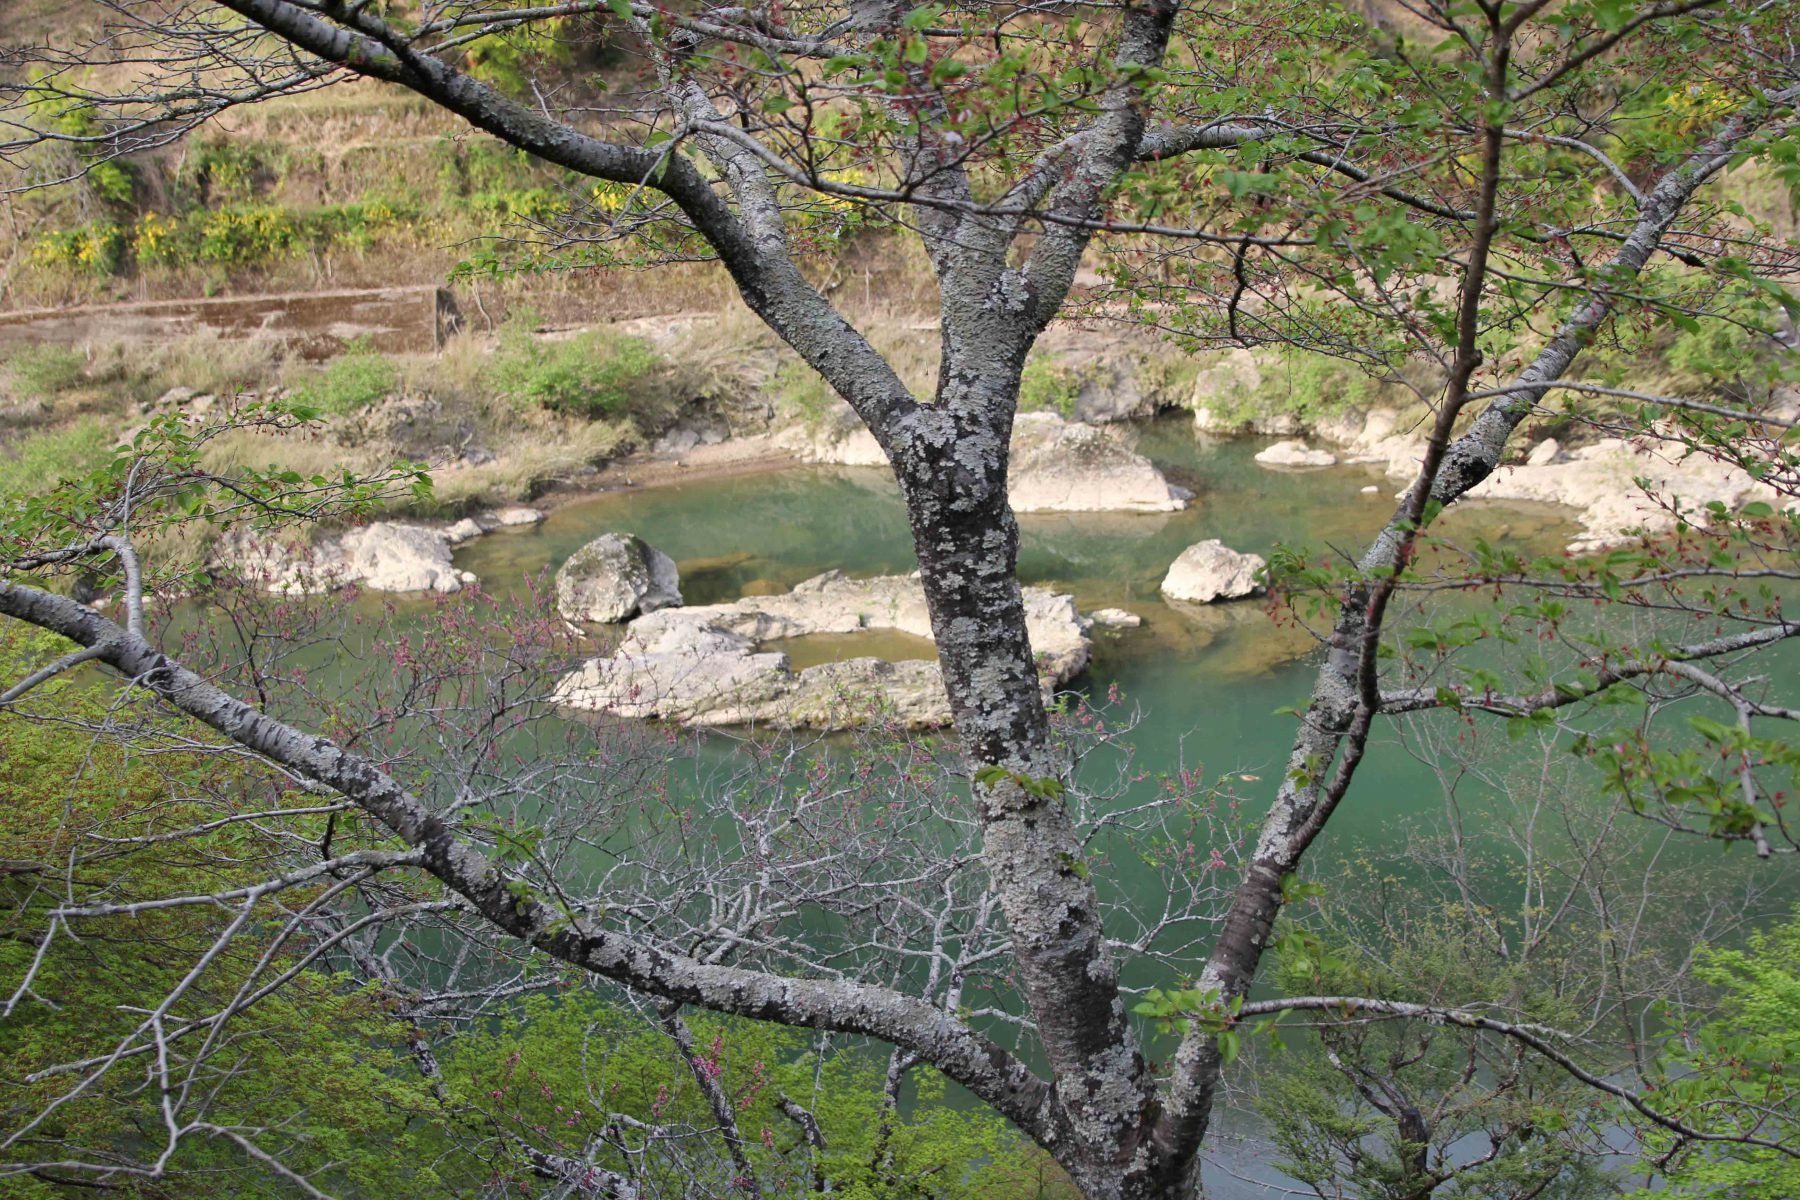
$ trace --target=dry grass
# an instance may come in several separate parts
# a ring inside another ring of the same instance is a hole
[[[561,422],[549,427],[524,429],[494,447],[500,460],[483,466],[433,471],[434,497],[439,510],[451,513],[465,511],[483,504],[532,498],[554,483],[568,479],[585,466],[610,456],[629,440],[633,431],[627,423],[602,421],[589,423]]]

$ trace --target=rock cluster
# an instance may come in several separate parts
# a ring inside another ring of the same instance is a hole
[[[219,565],[267,591],[288,594],[320,593],[355,584],[375,591],[455,593],[476,577],[452,566],[451,543],[444,530],[396,522],[378,522],[309,544],[299,539],[279,540],[237,530],[222,540],[214,556]]]
[[[559,682],[554,698],[563,705],[629,717],[671,719],[694,725],[765,724],[781,727],[841,728],[867,721],[877,709],[912,728],[947,726],[952,716],[937,662],[854,658],[794,671],[786,654],[758,649],[769,639],[887,629],[929,638],[931,625],[917,574],[856,580],[834,570],[799,584],[788,594],[747,597],[727,604],[659,610],[633,620],[613,654],[591,660]],[[1069,596],[1029,587],[1024,590],[1028,630],[1046,689],[1065,683],[1086,668],[1089,654],[1088,627]]]
[[[1183,509],[1191,496],[1172,485],[1150,461],[1107,432],[1079,421],[1067,421],[1053,412],[1024,413],[1016,416],[1010,444],[1009,499],[1016,512],[1171,512]],[[806,461],[854,466],[885,466],[887,461],[873,437],[844,405],[799,449]]]
[[[537,509],[514,506],[480,514],[445,527],[383,521],[309,541],[302,537],[273,537],[241,529],[228,533],[214,550],[213,565],[271,592],[286,594],[323,593],[353,584],[375,591],[454,593],[477,579],[472,573],[454,567],[451,548],[482,534],[501,528],[529,526],[545,518]]]
[[[1705,523],[1707,504],[1717,501],[1732,509],[1760,499],[1782,509],[1791,502],[1737,468],[1699,454],[1684,455],[1678,443],[1610,438],[1571,449],[1550,438],[1534,444],[1521,463],[1501,466],[1469,493],[1470,498],[1551,503],[1574,508],[1583,531],[1568,544],[1572,554],[1591,553],[1634,541],[1640,531],[1654,535],[1671,531],[1678,521],[1670,506],[1677,504],[1688,511],[1688,520]],[[1411,479],[1424,451],[1422,430],[1397,430],[1398,418],[1392,410],[1377,409],[1315,424],[1313,435],[1336,446],[1340,462],[1381,464],[1392,478]],[[1636,483],[1646,479],[1660,503]]]

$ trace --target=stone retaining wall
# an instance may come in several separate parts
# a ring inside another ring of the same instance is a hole
[[[451,291],[433,286],[404,287],[169,300],[0,312],[0,349],[33,344],[79,345],[112,342],[158,342],[206,332],[233,339],[267,337],[287,342],[302,358],[323,359],[338,355],[353,341],[364,338],[376,350],[391,353],[431,353],[461,322]]]

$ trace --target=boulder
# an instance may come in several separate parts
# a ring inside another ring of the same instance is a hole
[[[1215,538],[1188,547],[1172,564],[1160,586],[1162,594],[1172,600],[1202,603],[1240,598],[1252,595],[1261,588],[1253,576],[1267,564],[1261,556],[1234,551]]]
[[[1016,512],[1094,511],[1171,512],[1185,508],[1187,501],[1150,461],[1097,428],[1042,412],[1016,416],[1010,450],[1009,498]]]
[[[443,531],[393,522],[375,522],[363,529],[346,532],[340,540],[350,576],[372,590],[399,592],[428,591],[453,594],[476,577],[452,566],[449,542]]]
[[[1546,438],[1531,449],[1525,460],[1525,465],[1532,467],[1548,466],[1558,461],[1562,455],[1561,445],[1555,438]]]
[[[514,505],[481,513],[474,519],[487,531],[503,528],[518,528],[536,525],[545,520],[545,514],[540,510],[530,507]]]
[[[1119,629],[1141,627],[1144,623],[1142,617],[1135,613],[1119,608],[1104,608],[1095,610],[1089,614],[1089,619],[1097,626]]]
[[[602,623],[624,622],[635,616],[681,605],[678,570],[672,559],[631,533],[605,533],[578,550],[555,573],[558,610],[567,620]]]
[[[729,427],[721,420],[695,419],[676,425],[657,438],[652,447],[652,452],[659,456],[669,457],[683,455],[701,446],[716,445],[726,440],[730,435]]]
[[[1309,448],[1303,441],[1286,440],[1274,443],[1256,454],[1255,461],[1263,466],[1283,468],[1305,468],[1334,466],[1337,462],[1336,455],[1326,450]]]
[[[459,545],[479,537],[487,531],[473,518],[464,518],[447,527],[444,531],[445,537],[451,545]]]
[[[791,675],[786,654],[756,652],[751,640],[692,618],[685,611],[671,608],[647,615],[634,623],[612,656],[590,660],[558,683],[552,699],[569,707],[603,711],[630,718],[660,717],[702,724],[731,723],[705,719],[710,713],[756,711],[785,692]]]
[[[310,543],[303,537],[277,537],[239,528],[229,531],[213,549],[213,566],[262,590],[275,594],[298,595],[328,592],[353,581],[341,544],[333,538]]]
[[[1572,450],[1555,461],[1504,467],[1492,473],[1469,494],[1480,499],[1540,501],[1575,507],[1583,531],[1568,547],[1572,553],[1591,553],[1635,541],[1641,533],[1655,536],[1676,528],[1675,508],[1686,510],[1688,521],[1705,522],[1708,504],[1717,501],[1732,510],[1752,501],[1764,501],[1779,510],[1790,506],[1793,500],[1735,467],[1702,454],[1684,454],[1679,446],[1640,444],[1609,437]],[[1655,498],[1637,483],[1644,479]]]

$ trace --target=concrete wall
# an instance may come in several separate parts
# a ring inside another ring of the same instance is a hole
[[[188,299],[0,312],[0,353],[13,346],[45,343],[75,346],[111,342],[158,342],[209,331],[229,339],[264,337],[285,341],[302,357],[324,360],[342,352],[351,341],[364,338],[377,350],[392,353],[431,353],[460,322],[452,293],[430,285],[398,288]]]

